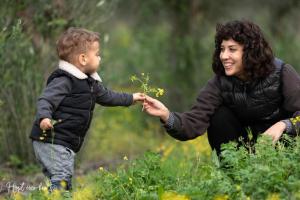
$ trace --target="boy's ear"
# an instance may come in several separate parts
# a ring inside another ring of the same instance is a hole
[[[84,66],[87,64],[87,58],[85,54],[79,54],[78,57],[79,63]]]

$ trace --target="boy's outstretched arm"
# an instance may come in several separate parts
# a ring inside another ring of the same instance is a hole
[[[133,93],[135,94],[123,93],[115,92],[109,89],[102,85],[102,83],[98,83],[97,86],[97,94],[96,103],[97,103],[103,106],[129,106],[133,104],[138,101],[144,101],[145,98],[143,94],[141,93]]]

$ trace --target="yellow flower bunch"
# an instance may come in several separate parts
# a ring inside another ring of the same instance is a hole
[[[189,197],[185,195],[178,194],[175,192],[171,191],[167,191],[163,193],[161,199],[162,200],[190,200],[190,197]]]
[[[165,90],[161,88],[154,88],[150,86],[149,85],[149,79],[150,79],[148,74],[146,75],[145,73],[141,73],[141,77],[137,77],[136,75],[132,75],[130,78],[131,81],[134,82],[136,81],[140,83],[141,84],[140,86],[143,91],[144,94],[154,93],[156,97],[162,96],[164,94]]]
[[[294,126],[299,122],[300,122],[300,116],[298,116],[290,119]]]
[[[300,116],[298,116],[294,118],[290,118],[291,121],[294,126],[295,126],[297,122],[300,122]]]
[[[280,195],[277,193],[272,193],[268,195],[267,200],[280,200]]]
[[[91,200],[95,199],[95,195],[92,187],[90,186],[86,186],[86,187],[79,189],[77,189],[77,190],[73,192],[73,198],[71,199],[76,200]]]
[[[103,167],[99,167],[99,171],[102,172],[104,171],[104,168]]]
[[[296,126],[296,134],[299,135],[299,130],[296,125],[298,124],[296,123],[300,123],[300,116],[297,116],[293,118],[290,118],[290,120],[292,123],[295,128]]]
[[[23,200],[24,199],[22,194],[19,192],[13,192],[12,195],[13,199],[16,200]]]

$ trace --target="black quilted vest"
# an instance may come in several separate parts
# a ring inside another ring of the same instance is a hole
[[[221,89],[221,93],[223,100],[225,106],[231,109],[243,125],[249,126],[255,129],[255,131],[262,132],[278,121],[285,118],[290,115],[282,107],[283,103],[283,99],[281,81],[282,68],[284,64],[281,60],[275,59],[274,63],[275,65],[275,70],[270,74],[266,78],[247,82],[242,81],[235,77],[231,76],[220,76],[219,78]]]
[[[34,140],[50,143],[59,144],[67,147],[71,149],[75,152],[78,152],[82,144],[87,131],[90,125],[91,120],[93,115],[93,110],[95,105],[96,93],[96,88],[97,81],[90,77],[86,79],[79,79],[70,74],[69,73],[59,69],[56,69],[50,76],[47,81],[47,85],[55,78],[61,76],[65,76],[69,77],[72,82],[72,87],[71,91],[62,101],[58,107],[53,113],[52,118],[57,121],[52,132],[49,130],[44,133],[39,126],[39,121],[34,123],[30,137]]]

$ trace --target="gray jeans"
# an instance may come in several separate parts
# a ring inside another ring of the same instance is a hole
[[[72,178],[74,171],[74,163],[75,153],[70,149],[61,145],[40,142],[38,141],[33,141],[33,147],[35,155],[38,161],[42,166],[44,175],[50,179],[51,183],[50,190],[63,188],[69,190],[71,189],[71,184]]]

